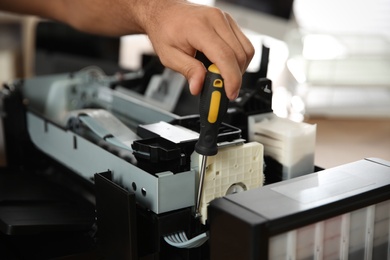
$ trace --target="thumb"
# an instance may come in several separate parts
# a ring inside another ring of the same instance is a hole
[[[189,88],[192,95],[196,95],[200,94],[201,91],[204,83],[206,72],[206,70],[202,62],[195,60],[192,65],[191,67],[187,68],[186,73],[187,71],[187,75],[184,75],[187,79],[189,83]]]
[[[165,59],[161,57],[160,58],[164,66],[165,66],[183,75],[187,80],[189,84],[189,88],[192,95],[197,95],[201,92],[205,77],[206,73],[206,69],[201,61],[198,60],[192,56],[186,53],[179,51],[175,51],[174,54],[171,54],[170,57],[175,57],[175,59]]]

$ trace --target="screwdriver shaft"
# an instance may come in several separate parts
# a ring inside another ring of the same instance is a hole
[[[196,217],[200,217],[201,216],[200,209],[200,203],[203,190],[204,177],[205,175],[207,163],[207,156],[202,155],[202,160],[200,172],[200,178],[198,190],[198,194],[196,204]]]

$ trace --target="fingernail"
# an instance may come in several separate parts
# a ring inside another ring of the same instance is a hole
[[[193,95],[194,91],[195,91],[193,81],[194,80],[190,79],[188,81],[190,93]]]
[[[233,92],[232,97],[234,97],[230,100],[234,100],[237,99],[239,95],[239,91],[235,91],[237,92]]]

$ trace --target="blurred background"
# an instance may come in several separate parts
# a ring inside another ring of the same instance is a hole
[[[270,52],[268,76],[273,82],[273,110],[279,116],[310,123],[317,124],[317,138],[315,156],[316,165],[327,168],[369,157],[378,157],[390,161],[390,0],[215,0],[205,4],[214,5],[230,13],[255,43],[260,42],[270,47]],[[110,38],[78,33],[69,27],[44,21],[37,17],[16,15],[2,12],[0,16],[0,83],[17,79],[77,70],[92,65],[100,66],[108,75],[123,70],[134,70],[134,61],[129,50],[140,49],[145,52],[152,52],[151,46],[143,40],[127,42],[122,38]]]

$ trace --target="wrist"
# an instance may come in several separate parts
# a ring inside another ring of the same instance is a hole
[[[142,30],[142,32],[149,35],[158,30],[163,26],[162,22],[168,17],[172,15],[176,11],[172,11],[175,6],[181,6],[179,5],[188,2],[185,0],[136,0],[137,4],[139,10],[137,11],[136,16],[137,22]]]

